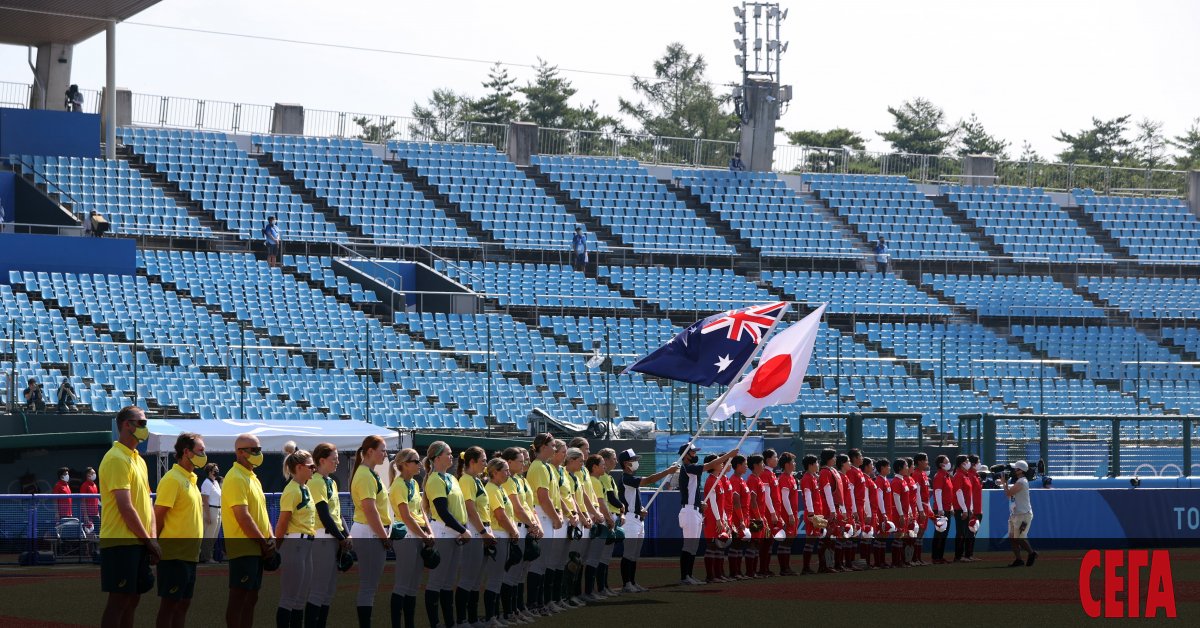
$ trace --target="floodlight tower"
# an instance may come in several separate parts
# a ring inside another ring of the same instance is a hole
[[[734,41],[737,52],[735,62],[742,70],[742,85],[734,89],[733,97],[736,111],[741,119],[740,151],[747,170],[768,171],[772,168],[776,124],[783,107],[792,98],[792,87],[780,85],[780,62],[782,54],[787,51],[788,43],[780,39],[780,25],[789,12],[777,3],[745,2],[732,8],[738,20],[733,24],[738,36]]]

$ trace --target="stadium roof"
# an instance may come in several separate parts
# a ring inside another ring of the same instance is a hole
[[[0,0],[0,43],[27,46],[36,46],[51,43],[76,44],[104,31],[108,20],[124,21],[161,0]]]

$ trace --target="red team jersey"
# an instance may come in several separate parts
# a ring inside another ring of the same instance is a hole
[[[888,502],[889,512],[897,526],[898,529],[902,528],[903,522],[907,516],[908,512],[910,486],[907,481],[903,476],[895,476],[891,479],[892,497]],[[897,501],[896,496],[899,496],[899,508],[897,505]]]
[[[928,474],[924,471],[914,471],[912,475],[916,481],[919,489],[919,510],[928,516],[932,516],[932,510],[929,505],[930,502],[931,492]]]
[[[850,478],[846,474],[838,472],[841,478],[842,500],[843,504],[848,515],[852,517],[858,513],[859,509],[858,501],[855,497],[854,492]]]
[[[800,481],[801,501],[804,505],[804,509],[807,515],[818,514],[827,518],[831,516],[825,503],[823,494],[818,484],[818,475],[805,473]],[[807,536],[815,536],[819,534],[818,530],[806,516],[805,521],[805,528]]]
[[[718,527],[717,522],[725,520],[725,515],[722,511],[722,505],[725,496],[722,484],[715,475],[709,474],[705,482],[702,497],[704,501],[703,530],[706,539],[715,539],[718,533]]]
[[[953,476],[953,489],[954,495],[953,500],[955,508],[966,511],[973,511],[973,485],[968,478],[969,472],[962,470],[960,467]],[[957,495],[961,490],[963,502],[960,502]]]
[[[970,473],[971,479],[973,486],[973,511],[977,516],[977,518],[981,518],[983,501],[982,496],[982,482],[977,468],[973,468]]]
[[[908,500],[907,504],[911,516],[917,516],[921,510],[919,505],[920,497],[920,489],[917,480],[911,475],[905,479],[909,487]]]
[[[722,512],[727,522],[732,522],[734,515],[734,496],[732,484],[729,476],[725,476],[720,479],[719,484],[722,496]]]
[[[750,520],[753,516],[751,494],[744,478],[737,475],[732,475],[730,480],[733,491],[740,499],[741,507],[739,509],[735,507],[734,515],[737,520],[735,523],[739,528],[744,528],[748,526]]]
[[[800,510],[799,505],[798,484],[795,475],[790,473],[782,473],[779,477],[778,487],[780,492],[780,514],[786,525],[789,508],[783,504],[790,505],[791,516],[796,519],[796,523],[787,525],[786,527],[790,534],[795,534],[798,528]],[[790,494],[785,498],[783,494],[785,490]]]
[[[877,504],[881,498],[883,507],[877,514],[877,520],[881,522],[886,518],[890,518],[889,514],[892,510],[892,491],[891,484],[887,477],[881,474],[877,474],[874,479],[877,491]]]
[[[820,469],[818,480],[818,485],[821,490],[825,503],[826,513],[828,517],[838,513],[843,506],[842,499],[842,485],[840,474],[831,467],[826,466]]]
[[[847,473],[848,483],[851,484],[858,513],[865,522],[868,510],[872,512],[878,508],[874,503],[870,501],[874,497],[873,492],[868,490],[868,484],[869,480],[865,474],[861,469],[851,466]]]
[[[936,474],[933,481],[933,504],[934,510],[941,510],[948,514],[956,508],[956,498],[954,494],[953,477],[949,472],[940,469]],[[941,503],[938,502],[939,491],[941,491]]]

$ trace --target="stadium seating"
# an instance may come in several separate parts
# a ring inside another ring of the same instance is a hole
[[[538,319],[541,328],[572,343],[578,343],[586,352],[596,348],[606,355],[610,355],[614,364],[624,366],[630,364],[672,338],[683,330],[666,319],[650,318],[586,317],[543,315]]]
[[[1018,275],[946,275],[926,273],[922,275],[922,283],[945,294],[956,302],[968,306],[984,316],[1032,317],[1041,316],[1052,318],[1103,318],[1105,312],[1050,277]]]
[[[855,257],[858,252],[839,229],[817,209],[805,203],[800,196],[773,173],[708,170],[674,170],[672,176],[678,183],[711,207],[755,248],[767,257]]]
[[[322,197],[352,224],[359,226],[364,234],[381,244],[469,247],[477,246],[477,242],[443,212],[423,196],[357,139],[315,138],[292,136],[254,136],[252,141],[274,160],[293,173],[306,187]]]
[[[702,255],[733,255],[735,251],[728,243],[664,186],[634,160],[585,157],[565,157],[538,155],[531,160],[535,166],[636,252],[669,252]]]
[[[451,201],[458,204],[508,249],[565,250],[570,248],[575,228],[582,228],[588,240],[588,251],[606,250],[608,246],[601,242],[512,163],[491,145],[470,145],[404,142],[389,142],[388,150],[418,172]]]
[[[24,175],[32,175],[35,183],[46,184],[48,192],[59,195],[59,202],[71,204],[71,209],[81,216],[94,209],[109,221],[112,235],[125,234],[159,236],[181,236],[199,238],[213,238],[212,232],[141,176],[124,161],[71,157],[21,156],[18,171]]]
[[[1184,264],[1200,264],[1195,245],[1200,239],[1200,220],[1192,213],[1185,200],[1169,198],[1145,198],[1098,196],[1092,189],[1076,190],[1071,192],[1083,211],[1095,220],[1138,260],[1151,263]]]
[[[809,304],[829,302],[828,313],[948,315],[952,313],[951,309],[903,280],[889,273],[841,272],[785,272],[764,270],[761,275],[764,281]]]
[[[1013,334],[1036,346],[1053,357],[1086,362],[1071,365],[1071,369],[1090,378],[1106,380],[1141,378],[1156,380],[1196,379],[1197,369],[1171,364],[1179,361],[1179,357],[1132,327],[1094,327],[1013,325]]]
[[[988,257],[969,237],[917,189],[906,177],[871,175],[844,175],[804,174],[801,179],[816,195],[847,220],[872,242],[882,236],[886,238],[893,259],[946,258],[980,259]]]
[[[476,261],[452,264],[442,260],[436,260],[435,269],[476,291],[495,297],[501,306],[514,305],[554,308],[634,308],[633,302],[569,266],[554,264],[517,264]]]
[[[700,310],[716,312],[776,301],[769,293],[728,269],[603,266],[598,269],[598,275],[605,277],[666,310]]]
[[[951,378],[1025,377],[1037,377],[1037,365],[1033,363],[1033,356],[1010,344],[990,330],[979,324],[947,323],[893,323],[859,322],[855,324],[855,332],[891,350],[899,357],[918,361],[921,368],[931,371],[937,376]]]
[[[1073,262],[1081,260],[1104,261],[1111,260],[1111,256],[1081,227],[1041,189],[1012,187],[948,187],[941,190],[954,203],[1008,254],[1016,261],[1040,261]]]
[[[296,195],[223,134],[210,132],[128,127],[119,129],[119,139],[218,219],[223,221],[243,239],[261,239],[260,231],[269,215],[278,216],[285,240],[327,242],[342,242],[347,238],[320,214]]]
[[[1080,287],[1112,306],[1126,312],[1135,319],[1194,319],[1200,316],[1200,281],[1196,277],[1178,278],[1143,277],[1080,277],[1078,281]]]

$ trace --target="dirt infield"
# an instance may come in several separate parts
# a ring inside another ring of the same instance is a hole
[[[912,568],[754,580],[698,587],[679,586],[675,560],[643,559],[638,578],[652,590],[644,594],[622,596],[537,622],[541,625],[607,626],[700,623],[707,625],[740,625],[750,621],[778,622],[780,618],[845,617],[851,612],[856,623],[891,625],[895,618],[919,612],[923,622],[951,622],[972,616],[972,626],[1030,625],[1029,608],[1035,607],[1039,624],[1078,625],[1092,620],[1084,615],[1079,599],[1078,580],[1082,552],[1046,552],[1034,568],[1007,568],[1011,556],[999,553],[984,554],[981,562]],[[51,567],[0,567],[0,627],[75,628],[97,625],[105,597],[99,592],[98,569],[91,565],[67,565]],[[189,626],[221,626],[227,597],[225,565],[201,565]],[[1200,551],[1171,551],[1178,617],[1193,625],[1200,616]],[[358,580],[355,570],[340,577],[329,626],[356,626],[354,601]],[[277,575],[267,574],[257,607],[256,626],[272,626],[279,592]],[[374,626],[389,626],[388,601],[392,580],[392,567],[389,563],[377,597]],[[151,626],[160,601],[153,595],[145,595],[139,605],[136,626]],[[1102,596],[1104,586],[1094,578],[1093,591]],[[423,607],[417,619],[424,626]],[[703,577],[703,567],[698,565],[697,576]]]

